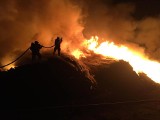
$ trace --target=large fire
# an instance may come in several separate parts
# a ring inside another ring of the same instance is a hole
[[[96,37],[92,37],[90,40],[86,40],[83,42],[83,46],[89,50],[93,51],[94,53],[103,55],[105,57],[110,57],[117,60],[123,60],[130,63],[129,64],[133,67],[133,70],[137,73],[144,73],[150,78],[155,81],[155,82],[160,83],[160,63],[156,61],[149,60],[145,55],[141,54],[136,51],[131,50],[127,47],[122,45],[120,46],[116,45],[112,42],[107,41],[99,44],[99,39],[96,35]],[[78,49],[72,52],[72,54],[77,58],[85,57],[85,54],[80,50]]]

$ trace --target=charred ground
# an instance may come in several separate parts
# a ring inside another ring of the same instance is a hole
[[[6,119],[10,118],[23,119],[59,119],[63,120],[76,119],[91,119],[95,120],[104,119],[121,119],[128,115],[127,120],[131,119],[134,116],[131,112],[138,114],[136,110],[138,109],[142,110],[147,108],[149,113],[154,112],[148,108],[156,106],[158,102],[150,103],[146,103],[114,105],[110,105],[86,106],[88,104],[102,103],[126,101],[138,100],[151,99],[159,99],[160,88],[159,84],[155,83],[143,74],[138,75],[134,72],[132,68],[127,62],[121,61],[106,60],[101,64],[91,64],[94,60],[85,59],[80,62],[73,58],[69,56],[64,55],[61,57],[51,57],[46,60],[30,64],[23,65],[9,70],[4,72],[0,72],[0,76],[1,102],[2,107],[1,108],[3,114]],[[144,116],[137,115],[136,119],[140,119]],[[117,117],[113,115],[119,113]],[[160,108],[157,106],[157,112]],[[119,108],[124,108],[123,110]]]

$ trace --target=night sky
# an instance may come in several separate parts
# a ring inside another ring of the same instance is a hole
[[[135,14],[134,14],[136,18],[141,19],[148,16],[159,16],[160,12],[160,1],[156,0],[114,0],[114,3],[131,3],[135,5]]]

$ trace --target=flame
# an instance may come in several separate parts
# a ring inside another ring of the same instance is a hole
[[[149,60],[145,55],[141,54],[136,51],[131,50],[127,47],[122,45],[120,46],[114,44],[116,43],[112,42],[106,41],[100,44],[98,42],[99,38],[96,36],[97,37],[93,37],[89,40],[85,40],[83,43],[83,47],[84,46],[88,49],[94,52],[94,53],[103,55],[105,57],[109,57],[113,58],[117,60],[123,60],[127,62],[132,66],[134,71],[137,73],[144,73],[150,78],[154,81],[158,83],[160,83],[160,63],[156,61]],[[72,54],[77,56],[75,57],[79,59],[81,56],[82,55],[84,56],[83,52],[79,50],[76,52],[75,50],[75,54]]]
[[[82,51],[81,51],[78,49],[74,50],[71,54],[74,56],[76,57],[74,58],[80,59],[81,57],[85,57],[85,56]]]

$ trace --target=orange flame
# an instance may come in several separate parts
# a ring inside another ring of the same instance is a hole
[[[96,36],[97,37],[93,37],[89,40],[85,40],[83,44],[86,48],[94,52],[94,53],[103,55],[105,57],[109,57],[113,58],[117,60],[123,60],[127,62],[132,66],[134,71],[138,73],[144,72],[142,73],[144,73],[150,78],[155,81],[155,82],[160,83],[160,63],[156,61],[152,61],[148,59],[148,58],[141,54],[136,51],[133,51],[131,50],[127,47],[122,45],[120,46],[115,45],[113,42],[109,42],[107,41],[100,44],[98,42],[99,38]],[[79,59],[82,55],[84,56],[83,52],[79,50],[76,54],[73,54],[75,57]]]
[[[81,57],[85,57],[85,56],[82,51],[81,51],[78,49],[74,50],[71,54],[74,56],[76,57],[74,58],[80,59]]]

